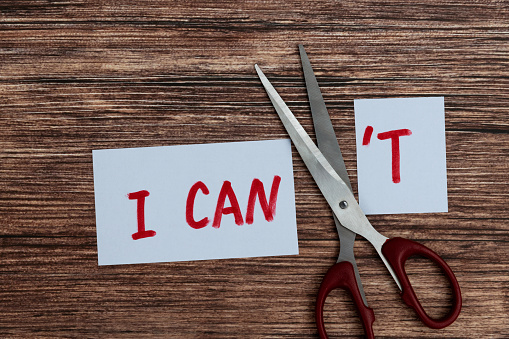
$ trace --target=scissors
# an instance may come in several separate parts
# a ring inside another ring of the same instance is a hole
[[[353,251],[356,234],[360,235],[372,244],[399,288],[403,301],[414,310],[419,318],[426,326],[436,329],[444,328],[454,322],[460,313],[462,302],[460,289],[456,277],[446,262],[432,250],[414,241],[398,237],[388,238],[376,231],[360,208],[354,196],[339,145],[319,87],[309,60],[303,46],[299,44],[299,49],[314,125],[318,147],[314,143],[261,70],[257,64],[255,68],[262,83],[273,105],[295,146],[324,197],[332,210],[340,241],[340,250],[337,262],[329,269],[323,279],[318,293],[315,312],[318,331],[321,338],[327,338],[323,317],[323,310],[326,298],[331,291],[338,288],[346,290],[350,293],[358,311],[367,338],[374,338],[372,326],[375,319],[373,310],[368,306],[360,278]],[[424,256],[437,264],[445,274],[452,288],[453,298],[451,311],[443,318],[437,319],[429,317],[421,305],[410,283],[404,267],[406,260],[413,255]]]

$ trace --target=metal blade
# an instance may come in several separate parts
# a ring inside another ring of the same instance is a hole
[[[384,237],[373,228],[360,208],[348,185],[342,180],[314,143],[274,88],[257,65],[254,66],[262,83],[274,107],[294,144],[303,160],[318,186],[322,194],[327,201],[333,212],[344,227],[362,236],[366,239],[374,246],[393,278],[401,289],[400,283],[389,264],[386,260],[381,251],[382,246],[388,238]],[[346,208],[341,208],[340,203],[347,206]]]
[[[350,189],[353,192],[342,154],[337,139],[335,132],[318,84],[309,59],[302,45],[298,45],[306,84],[318,147],[328,162]],[[354,245],[356,234],[342,226],[336,216],[333,215],[340,241],[340,249],[337,262],[347,261],[352,264],[361,296],[365,305],[368,306],[354,254]]]
[[[328,161],[341,178],[352,191],[351,185],[344,161],[336,136],[335,132],[318,84],[308,57],[302,45],[299,45],[299,49],[306,85],[309,100],[311,109],[318,147]]]

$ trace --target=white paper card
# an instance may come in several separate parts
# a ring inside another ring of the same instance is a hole
[[[209,144],[104,150],[93,150],[93,159],[98,253],[98,265],[142,263],[299,254],[298,246],[291,147],[290,139],[279,140]]]
[[[368,214],[448,212],[447,193],[445,129],[444,97],[426,97],[424,98],[364,99],[354,101],[356,134],[359,203],[363,211]]]

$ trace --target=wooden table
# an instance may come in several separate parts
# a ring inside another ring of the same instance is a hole
[[[353,185],[357,191],[353,99],[361,98],[445,96],[449,213],[371,216],[370,220],[382,234],[415,239],[441,254],[455,272],[463,292],[463,310],[456,322],[444,330],[431,330],[422,325],[400,299],[397,288],[371,246],[364,239],[356,242],[356,254],[367,298],[376,315],[375,336],[391,338],[509,338],[509,227],[508,223],[509,161],[509,3],[505,1],[265,1],[209,1],[5,0],[0,2],[0,218],[0,337],[195,338],[317,338],[314,317],[315,297],[323,275],[337,257],[339,245],[331,213],[294,148],[293,153],[300,255],[294,256],[112,266],[97,266],[92,159],[93,149],[157,146],[287,138],[286,134],[257,77],[252,65],[260,64],[309,133],[313,131],[296,44],[304,43],[313,64],[341,144]],[[428,311],[436,317],[448,311],[450,291],[439,270],[424,259],[414,259],[408,266],[411,279]],[[327,327],[331,335],[356,338],[364,333],[348,294],[337,291],[326,303]]]

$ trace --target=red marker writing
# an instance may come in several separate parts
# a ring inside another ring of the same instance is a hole
[[[281,181],[281,177],[275,175],[273,181],[268,204],[267,201],[263,184],[259,179],[254,179],[252,184],[248,201],[248,204],[246,216],[246,224],[252,224],[253,222],[255,204],[256,200],[256,196],[258,196],[260,203],[264,216],[267,221],[272,221],[274,217],[275,213],[279,185]]]
[[[265,219],[269,222],[273,221],[275,216],[278,193],[281,180],[281,176],[275,175],[271,187],[269,197],[266,195],[263,183],[257,177],[252,181],[248,199],[245,222],[248,224],[253,224],[255,211],[256,201],[258,200]],[[244,224],[244,220],[242,214],[237,198],[230,181],[224,181],[218,196],[216,207],[211,227],[220,228],[223,215],[233,214],[235,222],[239,226]],[[186,220],[189,226],[195,229],[200,229],[206,226],[210,223],[210,219],[206,216],[200,220],[196,221],[194,217],[195,205],[196,196],[200,190],[204,195],[209,195],[209,188],[202,182],[198,180],[191,188],[188,194],[186,204]],[[231,205],[225,207],[227,197]]]
[[[243,225],[244,222],[242,216],[238,202],[235,194],[229,181],[224,181],[223,185],[219,194],[215,213],[213,222],[212,227],[219,228],[223,214],[233,214],[237,225]],[[230,207],[224,207],[226,196],[229,200],[231,205]]]
[[[377,134],[377,138],[381,140],[391,139],[392,157],[392,180],[394,183],[398,183],[401,181],[400,176],[400,153],[399,138],[402,136],[408,136],[412,134],[411,130],[407,129],[400,129]]]
[[[370,142],[373,131],[373,127],[371,126],[367,126],[364,133],[362,145],[364,146],[368,146]]]
[[[391,139],[392,157],[392,180],[394,183],[398,183],[401,181],[400,176],[400,153],[399,138],[402,136],[408,136],[412,134],[411,130],[407,129],[399,129],[397,130],[393,130],[377,134],[377,139],[382,140]],[[368,146],[370,143],[373,130],[373,126],[367,126],[364,133],[362,144],[364,146]]]
[[[133,240],[136,240],[149,237],[152,237],[156,235],[156,232],[152,230],[145,230],[145,219],[144,214],[145,198],[150,194],[147,190],[142,190],[136,192],[130,193],[126,196],[131,200],[137,200],[137,221],[138,231],[132,235]]]
[[[190,189],[186,203],[186,221],[191,227],[195,229],[199,229],[205,227],[209,223],[209,219],[210,218],[206,217],[198,221],[195,221],[194,216],[194,203],[198,190],[202,190],[203,194],[208,195],[209,191],[206,185],[202,181],[198,181]]]

